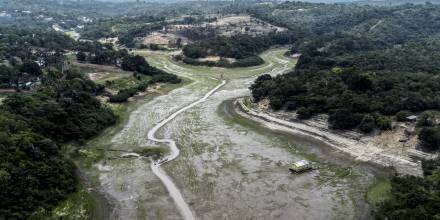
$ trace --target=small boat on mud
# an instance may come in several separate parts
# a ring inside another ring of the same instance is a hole
[[[290,166],[289,170],[296,173],[299,173],[307,171],[314,169],[313,168],[312,164],[309,161],[305,160],[301,160],[294,163]]]

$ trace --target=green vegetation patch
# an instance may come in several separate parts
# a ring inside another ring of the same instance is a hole
[[[0,93],[0,105],[1,105],[3,101],[6,97],[6,95],[1,95]]]
[[[149,148],[144,148],[136,150],[134,151],[140,155],[146,157],[151,157],[154,159],[158,159],[164,156],[168,151],[167,149],[158,147],[147,147]]]
[[[62,76],[58,78],[46,78],[43,89],[31,94],[23,93],[9,95],[3,102],[0,109],[0,163],[1,177],[0,184],[2,189],[0,193],[0,216],[10,219],[24,219],[36,212],[43,210],[49,211],[56,207],[58,203],[64,201],[69,195],[77,190],[78,179],[76,175],[76,167],[60,150],[61,146],[68,142],[81,142],[97,134],[107,127],[114,124],[117,119],[111,110],[104,106],[92,95],[102,89],[86,77],[73,69],[62,72],[53,69],[51,74]],[[51,86],[56,85],[56,89]]]
[[[380,180],[370,187],[369,191],[367,193],[367,198],[370,203],[374,204],[378,204],[386,200],[390,196],[391,190],[391,183],[389,179],[384,179]]]
[[[93,210],[93,199],[87,190],[80,186],[77,191],[69,195],[67,199],[62,202],[50,212],[42,211],[36,213],[28,219],[35,220],[39,219],[56,220],[62,219],[69,220],[82,220],[91,219]]]
[[[129,89],[135,87],[137,87],[142,84],[147,84],[151,81],[152,77],[143,75],[140,75],[136,76],[131,76],[114,79],[105,79],[104,83],[106,87],[107,88],[120,91],[120,90],[124,90]]]

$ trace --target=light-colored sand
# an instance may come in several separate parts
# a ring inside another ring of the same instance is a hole
[[[171,42],[176,42],[179,37],[182,41],[182,45],[186,45],[188,43],[188,39],[184,37],[175,34],[169,33],[164,33],[154,32],[143,38],[142,39],[142,43],[145,45],[155,44],[158,45],[167,45]]]

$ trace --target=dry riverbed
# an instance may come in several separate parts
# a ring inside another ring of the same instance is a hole
[[[168,145],[148,140],[147,133],[159,123],[184,107],[198,100],[219,84],[218,77],[223,74],[227,83],[205,101],[186,110],[158,130],[155,136],[161,139],[174,140],[181,154],[174,160],[162,166],[197,219],[369,219],[371,207],[366,200],[366,192],[382,173],[376,168],[367,164],[361,164],[338,152],[332,150],[324,143],[300,136],[272,130],[244,118],[235,112],[230,100],[249,95],[248,87],[259,74],[268,73],[274,75],[282,73],[293,67],[294,61],[282,56],[284,49],[274,49],[262,54],[265,64],[259,67],[227,69],[185,65],[172,60],[170,54],[141,51],[137,52],[146,56],[150,64],[183,77],[191,79],[192,83],[163,95],[147,100],[136,106],[123,126],[101,136],[88,145],[89,152],[99,152],[100,156],[82,168],[93,184],[112,205],[110,219],[182,219],[174,201],[160,179],[152,172],[150,159],[134,155],[130,157],[121,157],[128,152],[137,152],[141,149],[158,148],[168,149]],[[318,167],[314,171],[298,175],[291,174],[287,167],[294,161],[305,158],[311,160]]]

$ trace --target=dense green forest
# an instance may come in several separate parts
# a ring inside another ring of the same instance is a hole
[[[327,24],[326,26],[316,25],[315,35],[302,40],[298,40],[291,49],[291,53],[297,53],[301,54],[296,67],[291,73],[273,78],[265,76],[256,81],[251,88],[255,102],[266,97],[271,100],[271,106],[275,109],[285,108],[299,111],[300,117],[307,118],[320,113],[330,113],[329,123],[336,129],[350,129],[358,127],[367,132],[372,131],[375,127],[384,128],[380,122],[386,117],[406,110],[417,112],[433,109],[439,109],[440,105],[439,92],[440,86],[437,79],[438,65],[437,59],[440,42],[435,36],[439,31],[440,6],[426,5],[415,6],[407,5],[389,8],[359,7],[344,18],[344,13],[338,14],[342,18],[333,20],[333,25]],[[351,9],[355,6],[338,6],[338,11]],[[327,13],[332,14],[332,9],[327,12],[320,11],[322,18]],[[297,3],[290,3],[297,7]],[[433,22],[422,22],[428,20]]]
[[[37,29],[6,28],[0,27],[0,55],[0,88],[12,88],[21,89],[26,87],[26,83],[36,84],[44,68],[53,66],[57,68],[61,68],[61,61],[65,59],[64,52],[68,50],[72,50],[76,47],[77,43],[67,36],[59,33]]]
[[[97,134],[103,129],[115,123],[117,118],[111,110],[101,104],[94,96],[102,91],[103,87],[96,84],[74,69],[66,69],[62,71],[65,60],[64,51],[74,49],[78,44],[65,35],[36,29],[20,29],[12,27],[1,28],[0,45],[0,80],[3,88],[13,87],[18,90],[28,81],[39,85],[30,93],[18,93],[10,95],[0,104],[0,184],[2,189],[0,193],[0,215],[2,219],[24,219],[41,209],[49,210],[76,190],[77,184],[76,170],[74,164],[66,158],[60,151],[60,147],[63,143],[71,141],[81,142]]]
[[[391,220],[410,219],[437,219],[440,214],[440,161],[426,161],[423,163],[424,177],[406,176],[394,176],[391,180],[391,191],[388,199],[383,202],[377,211],[376,215],[376,219],[387,219]]]
[[[250,88],[255,102],[268,98],[273,109],[297,110],[298,119],[306,119],[318,114],[324,113],[329,115],[328,123],[335,129],[357,129],[367,133],[379,129],[386,130],[391,128],[391,121],[395,119],[403,121],[411,114],[420,114],[417,125],[420,129],[419,139],[423,148],[429,151],[438,150],[440,146],[440,128],[428,110],[440,110],[439,52],[440,46],[440,6],[430,4],[420,5],[402,5],[391,7],[348,5],[330,5],[293,2],[288,2],[273,6],[255,6],[248,11],[259,18],[301,33],[303,37],[294,42],[289,54],[301,54],[294,70],[287,74],[274,77],[267,75],[260,76]],[[376,219],[436,219],[439,215],[439,172],[438,161],[424,163],[425,177],[396,176],[391,179],[392,187],[389,198],[379,205],[376,214]]]
[[[102,105],[93,95],[99,92],[102,88],[91,81],[75,70],[68,70],[63,74],[56,69],[52,69],[43,75],[44,86],[38,91],[31,94],[17,94],[8,96],[0,107],[1,130],[0,135],[0,184],[3,189],[0,193],[0,215],[6,219],[23,219],[40,209],[49,210],[75,190],[77,186],[77,179],[74,164],[63,156],[60,150],[60,146],[67,141],[82,141],[93,136],[106,127],[115,123],[116,117],[111,110]]]

